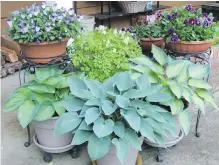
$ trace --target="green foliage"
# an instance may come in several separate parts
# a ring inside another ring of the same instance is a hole
[[[214,41],[214,45],[215,45],[219,44],[219,23],[218,21],[215,25],[216,37],[215,35]]]
[[[180,115],[181,119],[180,123],[185,133],[188,133],[188,126],[189,116],[187,112],[184,112],[184,109],[188,107],[185,106],[185,100],[190,103],[194,102],[202,111],[204,114],[204,103],[205,101],[211,104],[217,109],[211,90],[210,92],[211,86],[204,80],[209,73],[210,69],[209,65],[194,64],[187,60],[174,59],[169,56],[160,48],[154,45],[153,44],[152,49],[153,56],[156,57],[154,62],[149,58],[145,56],[138,57],[130,60],[133,64],[132,66],[132,70],[139,74],[134,78],[138,78],[142,73],[144,74],[153,75],[152,79],[149,75],[149,81],[153,86],[154,80],[154,76],[158,84],[162,84],[162,87],[160,89],[162,92],[155,95],[147,96],[147,100],[151,102],[158,102],[163,105],[169,106],[173,115]],[[162,93],[163,93],[167,96],[162,96]],[[188,117],[186,120],[185,117]]]
[[[141,55],[141,49],[137,42],[132,38],[131,33],[127,32],[119,31],[115,29],[107,29],[101,25],[100,27],[94,30],[95,31],[84,32],[78,35],[77,37],[69,47],[68,45],[69,54],[71,55],[71,59],[74,66],[78,69],[85,72],[89,78],[98,80],[102,82],[102,81],[120,71],[125,71],[129,69],[128,61],[128,57],[136,57]]]
[[[70,90],[67,83],[67,77],[83,76],[77,73],[73,73],[63,74],[64,70],[60,70],[57,66],[52,68],[36,68],[36,72],[35,72],[33,80],[24,84],[20,87],[15,90],[10,96],[6,102],[4,106],[4,111],[10,111],[18,109],[18,119],[22,127],[25,127],[33,120],[41,121],[50,119],[53,115],[57,115],[61,116],[65,111],[65,109],[70,110],[65,105],[59,104],[65,97],[69,95]]]
[[[133,29],[133,31],[136,35],[138,40],[140,40],[142,38],[157,38],[164,37],[164,31],[161,26],[160,23],[161,22],[157,22],[153,24],[149,24],[145,25],[147,24],[136,25],[132,27]]]
[[[164,93],[160,92],[160,88],[156,87],[160,84],[152,84],[149,82],[146,74],[143,74],[138,78],[133,81],[131,72],[119,72],[103,82],[103,83],[87,79],[73,78],[68,78],[68,82],[70,87],[71,93],[69,97],[71,97],[71,102],[68,106],[78,105],[79,99],[84,105],[79,107],[75,116],[69,117],[72,112],[68,112],[61,116],[56,123],[55,132],[59,134],[60,132],[62,133],[74,131],[77,134],[73,137],[72,144],[75,145],[79,145],[87,141],[88,141],[88,152],[92,160],[95,160],[100,158],[107,154],[110,148],[111,143],[115,145],[117,149],[117,158],[123,163],[127,155],[130,145],[141,151],[141,143],[140,136],[144,136],[152,141],[162,144],[161,142],[166,135],[166,130],[176,136],[175,124],[175,120],[170,112],[157,105],[152,105],[147,99],[147,97],[157,94],[162,94],[168,96]],[[135,95],[131,97],[126,97],[126,93],[131,93],[131,91],[135,91]],[[87,98],[82,95],[87,93],[91,93],[91,97]],[[67,107],[68,97],[62,101]],[[102,94],[96,94],[93,91],[98,91]],[[76,91],[80,91],[82,93],[80,96]],[[70,121],[75,123],[73,125]]]
[[[10,38],[20,43],[34,42],[41,43],[39,42],[52,41],[61,40],[67,38],[74,37],[79,30],[80,29],[80,25],[78,21],[78,17],[75,14],[73,8],[67,11],[63,8],[61,9],[57,9],[56,5],[51,6],[47,6],[44,2],[42,5],[36,4],[31,5],[33,6],[27,6],[26,8],[22,8],[21,11],[13,11],[7,21],[9,26],[8,31],[10,34]]]

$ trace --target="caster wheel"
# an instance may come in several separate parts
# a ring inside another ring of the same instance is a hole
[[[163,159],[161,155],[157,155],[156,157],[156,161],[159,162],[163,162]]]
[[[25,147],[29,147],[30,145],[30,143],[29,142],[25,142],[24,145]]]
[[[198,132],[197,131],[195,135],[197,136],[195,137],[200,137],[200,133]]]
[[[76,148],[72,148],[74,149],[70,150],[70,154],[73,159],[76,159],[78,156],[78,149]]]
[[[52,154],[50,153],[46,153],[45,151],[43,158],[44,161],[48,163],[49,162],[52,160]]]

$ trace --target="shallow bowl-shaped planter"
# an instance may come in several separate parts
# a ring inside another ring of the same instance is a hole
[[[164,38],[141,38],[140,40],[140,44],[143,50],[150,51],[153,43],[155,45],[162,48],[164,44]]]
[[[35,63],[44,63],[44,64],[49,62],[53,59],[56,58],[56,61],[60,61],[62,59],[57,57],[61,55],[64,56],[66,55],[66,47],[68,39],[67,38],[60,41],[44,42],[38,44],[36,43],[19,43],[23,54],[27,60],[29,60]]]
[[[37,140],[36,142],[40,145],[52,149],[58,148],[65,147],[70,145],[72,141],[73,135],[71,132],[60,135],[55,135],[54,133],[55,123],[58,118],[59,117],[52,117],[51,119],[44,121],[34,121],[30,124],[32,124],[36,134]],[[43,149],[42,147],[40,148]]]
[[[174,43],[175,42],[168,42],[166,45],[167,49],[168,49],[175,52],[203,52],[208,50],[211,46],[213,42],[213,38],[212,40],[200,41],[178,41]]]

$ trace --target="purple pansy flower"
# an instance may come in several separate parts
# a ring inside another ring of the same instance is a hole
[[[40,44],[40,41],[38,40],[35,42],[38,44]]]
[[[194,18],[190,18],[189,20],[189,24],[194,25],[195,23],[195,19]]]
[[[50,32],[51,28],[50,26],[46,26],[45,30],[46,28],[46,32]]]
[[[22,33],[24,34],[28,32],[28,27],[26,26],[27,27],[23,27],[21,30]]]
[[[177,12],[173,12],[172,15],[172,19],[175,19],[177,17],[178,13]]]
[[[69,15],[74,15],[74,9],[72,8],[71,7],[68,11]]]
[[[201,23],[199,18],[195,18],[194,21],[196,25],[200,26]]]
[[[69,24],[69,20],[70,19],[66,18],[64,20],[66,24]]]
[[[8,26],[11,27],[13,26],[13,23],[11,18],[8,18],[7,21]]]
[[[40,31],[40,27],[38,26],[36,26],[35,29],[36,32],[39,32]]]
[[[156,13],[156,16],[159,17],[157,18],[162,17],[162,11],[160,10],[159,9]]]
[[[184,24],[188,24],[189,23],[189,19],[186,18],[184,21]]]
[[[171,41],[174,42],[180,41],[179,40],[179,38],[177,34],[175,33],[174,32],[171,38]]]
[[[174,33],[174,28],[172,27],[168,30],[168,34],[170,34],[170,35]]]
[[[172,15],[171,14],[167,14],[167,19],[170,20],[172,19]]]
[[[202,15],[204,17],[208,17],[208,14],[205,12],[203,12]]]
[[[192,5],[190,4],[186,4],[185,8],[187,11],[191,11],[192,9]]]

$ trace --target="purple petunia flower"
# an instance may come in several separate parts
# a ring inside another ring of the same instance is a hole
[[[36,26],[35,29],[36,32],[39,32],[40,31],[40,27]]]
[[[170,34],[170,35],[174,33],[174,28],[173,27],[168,30],[168,34]]]
[[[185,9],[188,11],[192,11],[192,5],[190,4],[186,4]]]
[[[38,40],[35,42],[38,44],[40,44],[40,41]]]
[[[24,34],[28,32],[28,27],[26,26],[27,27],[23,27],[21,30],[22,33]]]
[[[177,34],[175,33],[174,32],[171,38],[171,41],[174,42],[176,42],[180,40]]]

